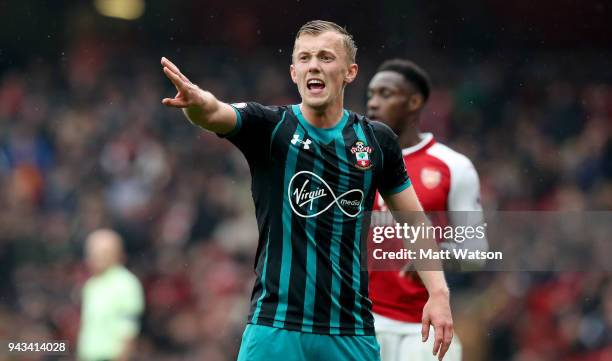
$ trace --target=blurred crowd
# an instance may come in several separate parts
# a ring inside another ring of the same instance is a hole
[[[188,123],[178,110],[164,108],[159,100],[176,93],[160,70],[158,54],[116,54],[94,44],[79,44],[56,61],[34,60],[25,66],[0,71],[0,340],[59,339],[75,344],[79,323],[80,290],[88,275],[82,253],[85,234],[101,226],[115,228],[126,240],[128,267],[140,278],[146,291],[146,306],[136,360],[198,360],[221,361],[234,359],[246,319],[252,283],[257,232],[250,192],[250,174],[242,155],[229,143]],[[581,56],[579,68],[544,54],[517,61],[501,55],[457,64],[446,58],[423,59],[422,65],[431,73],[435,89],[423,116],[423,129],[434,131],[438,139],[470,157],[480,173],[483,207],[492,210],[612,210],[612,79],[598,78],[583,69],[598,69],[597,59]],[[456,327],[469,361],[584,361],[612,359],[612,278],[608,272],[584,273],[483,272],[464,277],[453,288]],[[180,55],[174,59],[190,79],[228,102],[252,100],[265,104],[297,104],[299,97],[288,76],[289,55],[279,50],[260,50],[244,58],[218,49]],[[360,63],[359,81],[347,88],[346,108],[361,112],[365,109],[365,88],[377,64],[364,58]]]

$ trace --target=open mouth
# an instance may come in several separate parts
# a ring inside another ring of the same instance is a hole
[[[321,93],[324,89],[325,88],[325,84],[322,80],[318,79],[311,79],[307,81],[307,87],[313,94],[317,94]]]

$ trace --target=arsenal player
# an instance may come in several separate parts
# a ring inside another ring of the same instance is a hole
[[[383,63],[369,83],[368,93],[367,114],[370,119],[381,120],[394,130],[398,137],[407,171],[425,211],[475,211],[476,217],[481,217],[481,207],[478,175],[472,163],[467,157],[436,141],[432,134],[419,132],[420,115],[430,95],[431,84],[428,74],[413,62],[401,59],[393,59]],[[424,343],[421,339],[421,324],[424,306],[428,298],[428,292],[417,275],[401,276],[398,272],[372,271],[370,275],[369,293],[373,303],[376,334],[381,345],[381,361],[417,360],[435,360],[430,342]],[[455,337],[444,360],[461,361],[461,346]],[[469,240],[469,249],[487,250],[486,240]],[[381,197],[377,194],[374,209],[384,211],[388,209]],[[448,213],[451,226],[454,217],[459,214]],[[475,213],[470,213],[472,221]]]

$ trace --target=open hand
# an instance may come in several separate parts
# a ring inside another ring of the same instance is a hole
[[[449,348],[453,337],[453,323],[449,301],[448,293],[431,295],[423,309],[422,328],[422,339],[424,343],[429,337],[430,326],[434,327],[434,340],[433,355],[438,355],[438,360],[442,360]]]
[[[177,89],[177,93],[174,98],[163,98],[162,103],[167,106],[179,108],[184,108],[201,105],[204,101],[203,90],[193,83],[184,75],[180,71],[178,67],[165,57],[160,58],[164,73]]]

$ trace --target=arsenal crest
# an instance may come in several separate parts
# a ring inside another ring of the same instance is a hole
[[[426,167],[421,170],[421,180],[424,186],[428,189],[432,189],[438,186],[441,181],[442,175],[440,171],[434,168],[430,167]]]
[[[361,169],[366,170],[372,167],[373,165],[370,159],[370,153],[372,153],[372,147],[368,146],[362,141],[356,141],[351,148],[351,154],[355,154],[356,160],[356,167]]]

